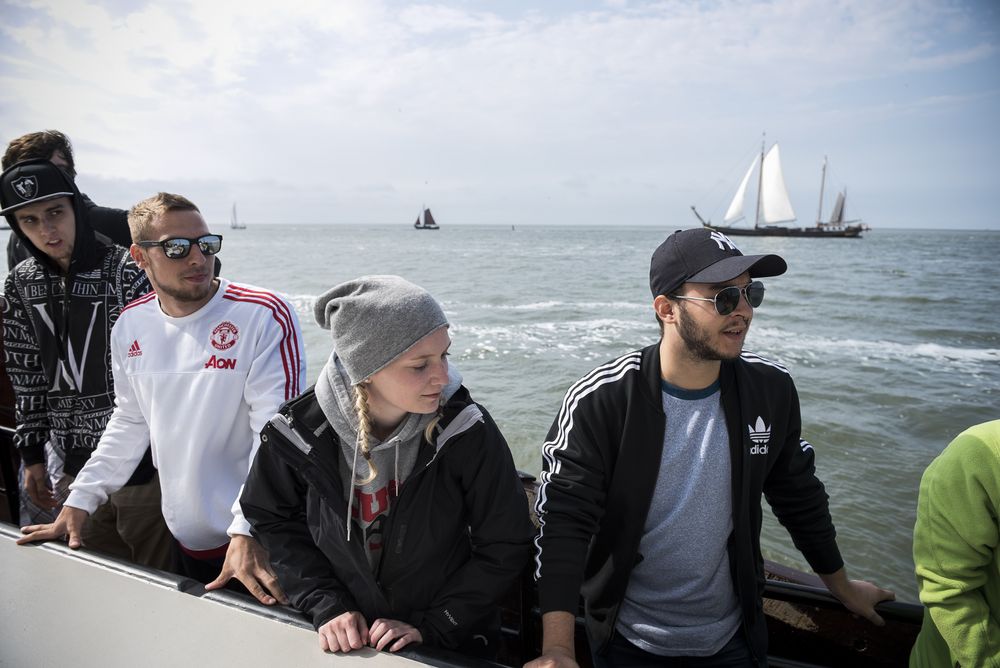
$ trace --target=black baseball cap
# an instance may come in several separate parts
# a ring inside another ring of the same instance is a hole
[[[61,169],[49,161],[40,159],[19,162],[3,172],[0,176],[0,204],[2,208],[0,215],[9,214],[25,206],[65,196],[72,197],[76,195],[69,179]]]
[[[650,269],[650,286],[653,296],[674,294],[685,282],[706,283],[724,283],[748,271],[752,278],[781,275],[787,270],[786,262],[779,256],[771,254],[763,255],[744,255],[729,238],[719,231],[703,227],[677,231],[671,234],[652,254]]]

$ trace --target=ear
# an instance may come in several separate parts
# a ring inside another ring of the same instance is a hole
[[[142,247],[139,246],[133,243],[129,248],[129,252],[136,265],[141,269],[146,270],[146,259],[142,252]]]
[[[666,323],[672,323],[676,322],[677,316],[677,304],[666,297],[662,295],[658,295],[653,302],[654,311],[661,320]]]

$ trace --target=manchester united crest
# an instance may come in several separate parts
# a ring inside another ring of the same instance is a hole
[[[211,343],[217,350],[226,350],[232,347],[238,341],[239,330],[234,324],[228,321],[223,321],[213,329],[211,336]]]

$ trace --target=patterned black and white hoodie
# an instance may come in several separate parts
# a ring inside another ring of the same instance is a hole
[[[63,457],[65,473],[75,477],[96,447],[115,404],[109,340],[111,329],[125,304],[151,291],[148,279],[131,258],[127,250],[94,231],[89,224],[87,210],[73,181],[65,176],[66,187],[71,190],[76,224],[75,242],[69,270],[65,273],[24,235],[12,213],[5,216],[11,228],[32,255],[15,267],[5,279],[3,307],[4,363],[16,393],[16,446],[26,466],[45,462],[44,447],[48,440]],[[143,463],[130,482],[141,482],[153,475],[149,462]]]

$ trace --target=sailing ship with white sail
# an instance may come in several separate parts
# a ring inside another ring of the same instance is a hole
[[[827,164],[825,158],[821,177],[820,198],[820,208],[815,226],[799,227],[788,225],[796,220],[782,172],[779,147],[776,142],[766,151],[766,144],[762,141],[761,152],[754,159],[743,178],[723,218],[723,224],[715,225],[701,217],[694,205],[692,210],[703,226],[718,230],[728,235],[757,236],[785,236],[858,238],[863,230],[868,229],[858,220],[845,220],[846,191],[839,192],[830,221],[822,221],[822,202],[825,185]],[[757,195],[752,227],[738,225],[742,222],[748,222],[745,211],[748,187],[756,170],[757,176]]]

